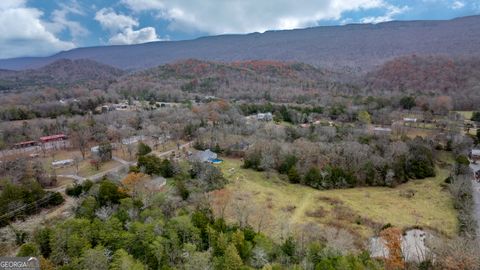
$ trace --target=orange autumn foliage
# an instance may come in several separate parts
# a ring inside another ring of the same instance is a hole
[[[384,230],[380,233],[380,237],[385,241],[386,246],[388,250],[388,256],[385,260],[385,269],[390,270],[396,270],[405,269],[405,265],[404,261],[401,247],[402,239],[402,232],[399,228],[391,227]]]
[[[119,189],[123,192],[130,194],[135,194],[138,190],[140,185],[146,176],[145,174],[141,173],[136,173],[132,172],[127,175],[122,181],[122,187]]]

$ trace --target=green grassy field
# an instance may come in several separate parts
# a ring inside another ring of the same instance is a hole
[[[466,120],[470,120],[472,118],[473,112],[474,111],[455,111],[458,113],[462,115]]]
[[[258,215],[252,214],[252,224],[259,215],[263,218],[268,217],[269,225],[265,231],[274,237],[279,236],[281,230],[287,226],[293,229],[303,224],[312,223],[322,226],[331,226],[348,230],[360,238],[365,239],[373,234],[380,227],[388,223],[401,228],[407,228],[413,226],[421,226],[431,228],[447,236],[452,236],[456,233],[457,227],[456,213],[453,207],[449,192],[442,189],[441,184],[447,176],[447,170],[438,169],[437,177],[422,180],[412,181],[396,188],[374,187],[322,191],[300,185],[291,184],[281,179],[279,175],[275,173],[258,172],[241,168],[241,160],[226,159],[220,166],[227,178],[231,181],[226,188],[232,194],[231,204],[235,205],[235,195],[242,194],[248,198],[248,203],[260,209]],[[234,206],[230,206],[226,216],[228,220],[235,221],[237,214]]]

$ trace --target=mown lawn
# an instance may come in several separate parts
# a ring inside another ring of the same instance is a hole
[[[269,227],[264,230],[274,237],[278,237],[286,227],[293,230],[302,224],[313,223],[322,226],[331,226],[348,230],[360,238],[365,239],[373,234],[380,227],[388,223],[403,228],[414,226],[428,227],[448,236],[455,235],[457,228],[456,214],[448,191],[444,190],[441,185],[449,172],[445,169],[438,169],[437,177],[421,180],[412,181],[395,188],[377,187],[367,187],[348,189],[322,191],[300,185],[291,184],[281,179],[279,175],[275,173],[258,172],[241,168],[241,160],[227,159],[219,166],[230,181],[226,188],[231,194],[230,205],[227,209],[226,216],[230,221],[234,221],[238,215],[238,203],[235,198],[241,195],[248,202],[247,206],[252,206],[251,222],[255,227],[255,219],[261,217],[268,220]]]

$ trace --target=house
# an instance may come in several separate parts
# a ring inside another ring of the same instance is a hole
[[[480,149],[472,149],[470,153],[470,158],[475,162],[476,162],[480,160]]]
[[[268,113],[259,113],[256,115],[256,119],[259,121],[271,121],[273,120],[273,116],[271,112],[266,112]]]
[[[57,168],[59,168],[73,165],[74,164],[74,160],[72,159],[68,159],[64,160],[54,161],[51,163],[52,167]]]
[[[55,135],[45,136],[40,138],[40,141],[43,143],[53,142],[58,141],[62,141],[67,139],[67,136],[64,134],[57,134]]]
[[[200,151],[193,155],[193,159],[202,162],[212,162],[217,159],[218,155],[210,150],[211,149],[208,149],[204,151]]]

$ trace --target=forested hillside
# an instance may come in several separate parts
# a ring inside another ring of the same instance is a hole
[[[16,69],[37,68],[59,59],[90,59],[122,69],[131,70],[143,69],[191,58],[209,61],[220,61],[224,62],[258,60],[269,60],[302,62],[316,66],[338,70],[350,69],[357,70],[368,70],[396,57],[413,54],[424,55],[445,55],[450,57],[463,56],[480,56],[480,16],[473,16],[444,21],[398,21],[373,24],[355,24],[340,26],[329,26],[283,31],[268,31],[264,33],[255,33],[244,35],[223,35],[183,41],[165,41],[134,45],[81,48],[59,53],[50,57],[23,58],[0,60],[0,69]]]
[[[104,88],[111,82],[116,79],[124,73],[122,70],[87,59],[71,60],[65,59],[61,59],[40,68],[21,71],[0,70],[0,90],[14,90],[37,89],[40,87],[57,87],[61,88],[70,87],[77,85],[82,85],[93,88]]]

